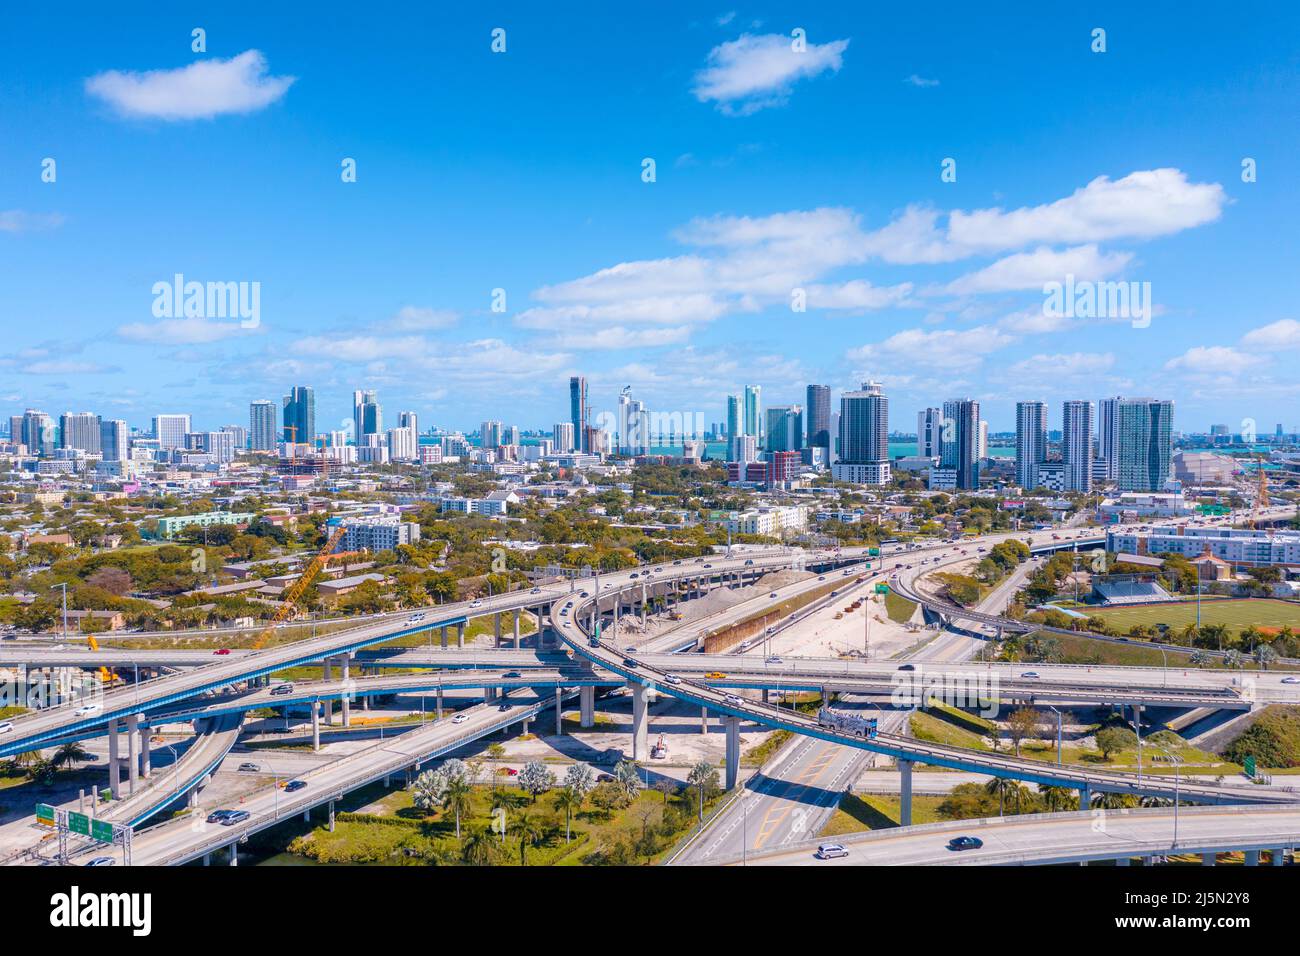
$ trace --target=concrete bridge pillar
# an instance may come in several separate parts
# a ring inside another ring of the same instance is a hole
[[[448,630],[446,625],[440,626],[440,640],[441,646],[444,650],[448,648]]]
[[[458,649],[463,649],[464,647],[466,627],[466,622],[462,622],[457,625],[457,643]]]
[[[441,687],[438,687],[436,694],[436,718],[441,719],[443,715],[443,691]]]
[[[1245,851],[1245,866],[1259,866],[1260,852],[1258,849]]]
[[[312,741],[313,751],[316,752],[320,750],[320,713],[319,702],[313,701],[311,707]]]
[[[1285,848],[1279,847],[1271,851],[1271,865],[1276,866],[1283,866],[1285,862]]]
[[[646,627],[648,622],[648,613],[649,601],[647,585],[643,583],[641,590],[641,620],[643,631]]]
[[[321,701],[326,725],[333,726],[333,703],[332,699],[326,699]],[[333,658],[326,658],[323,663],[323,679],[327,682],[331,681],[333,676]]]
[[[1085,784],[1079,787],[1079,810],[1090,810],[1091,806],[1091,791],[1089,785]]]
[[[229,865],[233,867],[238,865],[238,843],[237,841],[229,845]]]
[[[351,692],[345,687],[345,691],[341,698],[341,718],[343,727],[350,727],[350,714]],[[350,654],[344,654],[339,660],[341,678],[346,685],[350,678]]]
[[[139,715],[134,714],[127,716],[128,775],[129,779],[128,794],[134,794],[139,776],[139,767],[137,753],[139,730]]]
[[[519,650],[521,641],[520,622],[520,610],[516,609],[513,615],[513,646],[515,650]],[[540,647],[540,625],[538,631],[538,647]],[[541,616],[539,611],[538,616],[539,624]]]
[[[117,719],[113,719],[108,722],[110,795],[115,800],[120,799],[121,770],[120,766],[119,727]]]
[[[484,696],[485,702],[490,703],[496,700],[497,692],[497,688],[490,686],[484,686]]]
[[[725,758],[725,788],[730,791],[737,785],[740,765],[740,737],[739,732],[740,718],[732,715],[727,715],[724,719],[726,735]]]
[[[762,691],[762,701],[765,705],[770,703],[770,689],[764,688]]]
[[[912,779],[913,761],[901,759],[898,763],[900,774],[900,826],[910,826],[912,822]]]
[[[502,634],[501,619],[501,612],[498,612],[493,615],[494,637],[494,647],[499,648],[501,643]]]
[[[530,717],[524,717],[522,721],[521,731],[521,735],[526,735],[529,733],[529,729]]]
[[[1205,852],[1201,854],[1202,858],[1202,866],[1215,866],[1217,862],[1217,854],[1213,852]]]
[[[332,799],[328,804],[328,828],[329,832],[334,832],[335,828],[335,803]]]
[[[146,725],[140,727],[139,735],[140,757],[140,774],[142,778],[147,779],[151,776],[151,753],[150,728]]]
[[[821,690],[821,699],[823,707],[828,707],[830,703],[830,691],[824,686]]]
[[[555,728],[555,732],[557,736],[563,734],[562,719],[562,698],[561,689],[557,687],[554,692]]]
[[[579,691],[580,707],[580,727],[587,728],[594,726],[594,713],[595,687],[589,686],[582,686]]]
[[[708,732],[708,711],[706,707],[701,707],[701,733],[706,736]]]
[[[648,701],[647,688],[639,683],[631,682],[628,686],[632,696],[633,712],[632,741],[632,760],[637,761],[647,759],[649,755],[647,742],[648,726]]]
[[[620,613],[621,597],[615,594],[615,599],[613,607],[612,637],[616,642],[618,635],[618,628]]]

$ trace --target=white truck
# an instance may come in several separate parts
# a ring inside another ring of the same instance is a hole
[[[865,738],[874,738],[877,734],[877,718],[868,718],[860,715],[836,711],[827,707],[823,707],[819,710],[817,718],[818,726],[830,730],[840,733]]]

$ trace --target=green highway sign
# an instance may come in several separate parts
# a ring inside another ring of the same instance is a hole
[[[868,548],[868,555],[871,557],[876,557],[880,556],[881,552],[880,548],[876,547]]]
[[[879,594],[885,594],[889,593],[889,588],[888,584],[880,583],[874,586],[874,593]]]
[[[48,804],[38,803],[36,806],[36,818],[38,824],[49,826],[55,826],[56,822],[54,807]]]
[[[68,827],[70,831],[78,834],[90,836],[90,818],[85,814],[74,812],[68,812]]]
[[[109,843],[113,843],[114,828],[112,824],[108,822],[95,819],[90,820],[90,836],[100,842]]]
[[[1254,756],[1247,756],[1244,760],[1244,774],[1252,778],[1256,776],[1256,761]]]

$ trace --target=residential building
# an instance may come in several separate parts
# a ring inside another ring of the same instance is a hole
[[[249,403],[249,428],[250,450],[255,451],[273,451],[277,445],[276,404],[268,400],[260,400]]]
[[[1092,405],[1089,401],[1065,401],[1063,405],[1062,458],[1065,470],[1065,491],[1086,493],[1091,491],[1092,483],[1093,442]]]
[[[1038,465],[1046,459],[1047,453],[1046,404],[1041,401],[1023,401],[1016,404],[1016,484],[1025,489],[1036,487],[1035,471]]]
[[[831,466],[834,480],[860,484],[887,484],[890,480],[890,466],[888,450],[888,433],[889,427],[888,400],[880,383],[866,382],[859,391],[844,392],[841,396],[839,422],[839,459]]]

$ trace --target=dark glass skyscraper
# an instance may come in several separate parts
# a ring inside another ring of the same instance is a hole
[[[574,428],[575,442],[578,451],[589,452],[587,430],[589,410],[587,399],[587,382],[584,376],[572,376],[570,382],[571,420]]]
[[[807,446],[825,448],[829,454],[830,442],[831,391],[828,385],[808,385],[806,406]]]
[[[285,441],[301,444],[311,444],[315,435],[315,419],[314,390],[309,386],[295,386],[283,401],[283,436]]]

